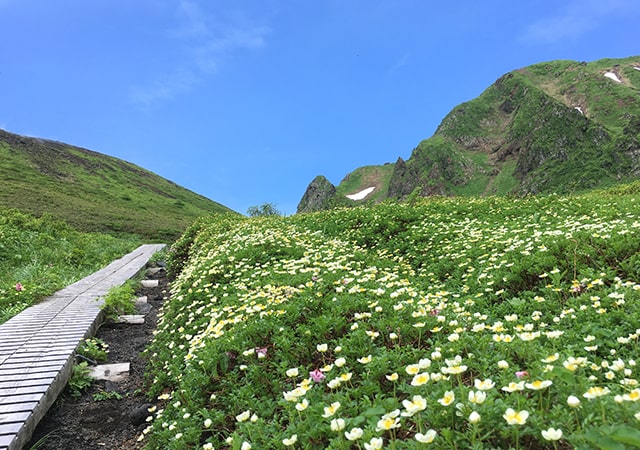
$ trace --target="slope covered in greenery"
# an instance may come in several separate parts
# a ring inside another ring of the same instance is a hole
[[[171,269],[178,274],[148,354],[151,364],[150,393],[159,403],[140,438],[151,448],[176,449],[199,448],[418,449],[430,442],[434,448],[559,448],[640,445],[640,392],[637,362],[640,325],[640,187],[637,183],[605,191],[566,196],[455,198],[434,197],[409,203],[389,204],[262,219],[222,216],[197,221],[171,249]]]
[[[177,185],[153,173],[127,162],[103,154],[57,142],[20,136],[0,130],[0,177],[2,184],[0,191],[0,206],[17,209],[37,215],[48,214],[71,225],[80,231],[134,234],[150,239],[169,241],[178,237],[196,218],[210,213],[229,212],[228,208]]]
[[[134,236],[115,237],[107,234],[78,232],[68,225],[49,216],[36,217],[13,210],[0,209],[0,324],[41,299],[105,266],[112,261],[135,249],[142,242]]]
[[[398,158],[386,192],[377,191],[376,202],[386,198],[405,199],[411,195],[460,195],[467,196],[542,193],[567,193],[606,187],[635,180],[640,174],[640,57],[622,59],[605,59],[593,62],[557,61],[537,64],[510,72],[501,77],[478,97],[456,107],[443,119],[434,136],[419,143],[407,161]],[[349,187],[357,191],[369,187],[363,183]],[[345,195],[339,187],[337,197]]]

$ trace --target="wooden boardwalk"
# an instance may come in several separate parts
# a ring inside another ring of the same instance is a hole
[[[36,426],[65,387],[72,371],[76,349],[82,339],[93,336],[101,319],[101,298],[114,286],[121,285],[140,271],[152,255],[163,248],[164,244],[151,244],[142,246],[104,268],[56,293],[42,302],[27,309],[0,326],[0,450],[20,450],[30,439]]]

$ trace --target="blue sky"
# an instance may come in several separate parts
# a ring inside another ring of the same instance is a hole
[[[638,55],[640,4],[637,0],[463,0],[446,2],[415,0],[0,0],[0,128],[11,132],[62,141],[130,161],[244,214],[250,206],[270,202],[287,214],[293,214],[309,182],[320,173],[337,185],[346,174],[358,167],[407,159],[420,141],[431,136],[442,119],[456,104],[473,99],[504,73],[530,64],[557,59],[589,61]]]

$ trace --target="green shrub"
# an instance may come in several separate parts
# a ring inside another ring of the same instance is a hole
[[[67,385],[67,389],[72,398],[76,398],[80,397],[88,387],[92,384],[93,380],[89,375],[90,370],[87,362],[83,361],[74,365],[72,375]]]
[[[85,358],[98,362],[103,362],[107,361],[108,353],[108,344],[100,339],[96,338],[90,338],[82,340],[77,350],[77,354]]]
[[[115,286],[110,289],[104,298],[104,302],[101,307],[105,314],[106,319],[113,321],[117,320],[118,316],[133,314],[135,311],[135,292],[134,283],[130,280],[120,286]]]

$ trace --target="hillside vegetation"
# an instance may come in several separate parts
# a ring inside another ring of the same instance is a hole
[[[419,143],[407,161],[398,157],[389,181],[380,184],[364,177],[361,184],[354,184],[350,174],[340,183],[332,200],[324,202],[325,209],[341,202],[345,194],[351,194],[373,186],[387,186],[384,192],[377,188],[375,197],[367,197],[359,202],[405,199],[412,195],[461,195],[465,196],[546,193],[567,193],[606,187],[635,180],[640,174],[640,57],[605,59],[593,62],[557,61],[537,64],[506,73],[479,96],[456,107],[444,118],[433,136]],[[301,202],[298,212],[308,212],[314,209]]]
[[[66,224],[47,215],[38,218],[15,210],[0,209],[0,324],[41,299],[105,266],[112,261],[135,249],[142,242],[134,236],[115,237],[107,234],[78,232]]]
[[[178,275],[149,350],[149,392],[158,402],[140,439],[151,448],[176,449],[195,448],[418,449],[430,442],[434,448],[622,448],[640,445],[640,389],[637,363],[640,323],[640,183],[602,191],[566,196],[451,198],[440,197],[284,217],[250,219],[236,216],[218,216],[197,221],[171,248],[171,270]]]
[[[167,241],[175,240],[197,217],[213,213],[230,212],[228,208],[177,185],[153,173],[125,161],[85,149],[58,142],[16,135],[0,130],[0,177],[2,184],[0,191],[0,207],[13,208],[39,216],[47,213],[81,231],[133,234],[152,240]]]

